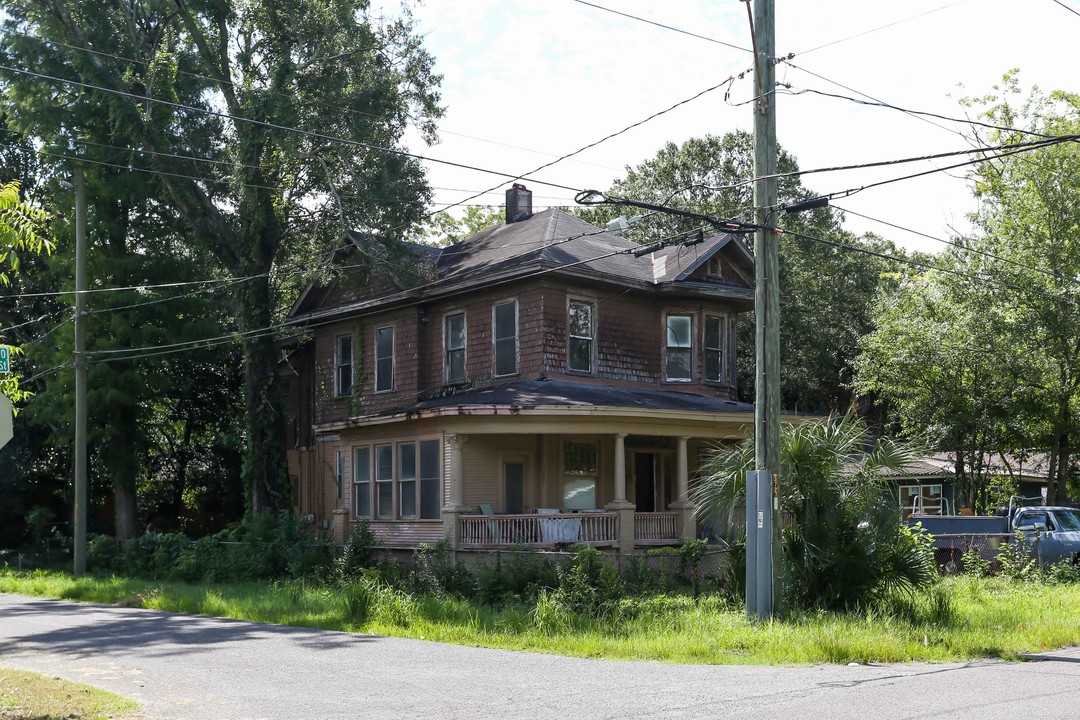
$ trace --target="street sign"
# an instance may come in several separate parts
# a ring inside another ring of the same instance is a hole
[[[8,347],[4,346],[0,346],[0,373],[6,373],[10,372],[10,351]]]
[[[12,439],[13,433],[13,408],[9,399],[4,395],[0,393],[0,449]]]

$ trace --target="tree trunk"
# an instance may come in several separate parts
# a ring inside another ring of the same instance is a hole
[[[1053,503],[1056,495],[1056,488],[1058,473],[1058,466],[1060,446],[1060,436],[1057,432],[1053,432],[1051,439],[1051,445],[1049,455],[1049,471],[1047,476],[1046,499],[1046,503]]]
[[[1069,470],[1071,451],[1068,433],[1062,433],[1058,451],[1057,474],[1057,479],[1055,485],[1056,492],[1051,499],[1048,488],[1048,502],[1057,505],[1066,505],[1068,497],[1068,488]]]
[[[116,477],[113,482],[115,535],[118,540],[128,540],[136,537],[136,491],[124,478]]]
[[[244,342],[244,358],[246,373],[246,417],[247,441],[244,468],[251,495],[251,512],[276,511],[291,508],[291,493],[284,463],[283,416],[281,409],[281,395],[276,366],[278,351],[273,335],[268,334],[247,336]],[[247,326],[244,330],[265,331],[272,323],[268,278],[262,277],[248,283],[249,287],[240,296],[240,318]]]

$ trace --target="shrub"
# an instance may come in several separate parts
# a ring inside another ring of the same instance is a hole
[[[534,603],[542,591],[556,588],[560,582],[556,565],[546,558],[536,553],[521,552],[504,557],[503,553],[496,553],[494,567],[479,567],[475,573],[477,600],[494,607],[516,602]]]
[[[377,567],[377,554],[378,540],[372,531],[368,520],[361,520],[353,524],[349,537],[342,554],[337,563],[337,571],[340,578],[351,579],[359,576],[364,569]]]
[[[989,577],[992,570],[992,561],[988,559],[983,558],[977,545],[971,544],[965,551],[961,557],[961,561],[965,572],[975,577],[982,578]]]
[[[89,537],[87,545],[87,568],[90,572],[99,573],[110,573],[114,571],[119,551],[117,541],[108,535],[94,534]]]
[[[559,569],[559,585],[553,596],[553,600],[568,611],[577,615],[598,620],[608,615],[616,603],[624,596],[625,588],[616,568],[611,562],[601,557],[597,551],[590,547],[582,547],[577,551],[571,564],[567,567]]]
[[[1031,575],[1037,566],[1030,552],[1030,544],[1022,533],[1017,532],[1009,542],[1002,544],[996,556],[996,560],[1000,566],[1002,575],[1015,580],[1024,579]]]
[[[414,567],[409,580],[410,588],[418,592],[439,595],[454,595],[462,597],[472,596],[476,590],[475,581],[465,566],[455,560],[452,547],[444,540],[434,544],[421,544],[414,553]]]

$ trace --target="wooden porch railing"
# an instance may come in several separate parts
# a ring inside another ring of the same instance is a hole
[[[659,544],[667,544],[680,538],[679,519],[679,514],[675,512],[653,512],[651,513],[635,513],[634,519],[635,541],[636,545]]]
[[[585,544],[595,546],[616,546],[618,541],[618,515],[614,513],[575,513],[571,514],[480,515],[466,515],[459,518],[459,543],[461,547],[489,547],[525,545]]]

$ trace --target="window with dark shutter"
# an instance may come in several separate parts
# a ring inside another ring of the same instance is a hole
[[[375,392],[392,390],[394,386],[394,326],[376,328],[375,355],[376,359],[375,376]]]

